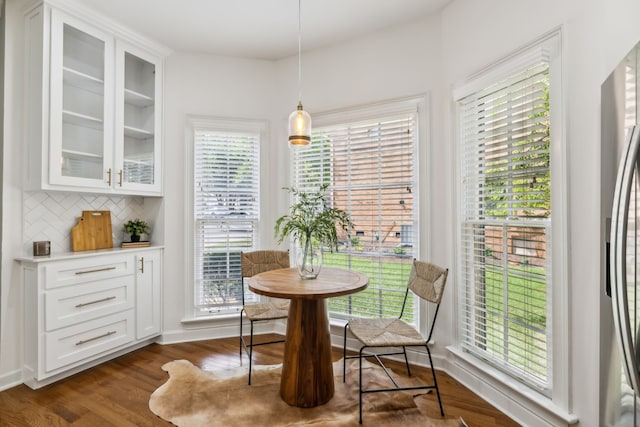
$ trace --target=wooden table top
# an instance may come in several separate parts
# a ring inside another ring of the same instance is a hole
[[[301,279],[296,268],[272,270],[258,274],[250,278],[248,282],[249,289],[256,293],[271,297],[290,299],[317,299],[342,296],[363,290],[368,286],[369,278],[363,274],[355,271],[324,267],[316,279]]]

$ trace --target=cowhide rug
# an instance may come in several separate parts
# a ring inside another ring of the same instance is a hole
[[[247,368],[240,368],[229,371],[217,372],[202,371],[186,360],[178,360],[167,363],[161,368],[169,373],[169,380],[152,394],[149,403],[150,410],[160,417],[180,427],[219,426],[229,427],[244,426],[358,426],[358,360],[354,359],[347,362],[347,383],[342,383],[342,361],[334,362],[335,395],[328,403],[314,408],[303,408],[291,407],[281,400],[279,393],[281,365],[263,366],[254,367],[251,386],[247,385]],[[413,398],[410,392],[374,393],[363,396],[364,425],[377,426],[464,426],[463,420],[441,418],[437,412],[431,419],[419,409],[419,400],[424,399],[436,399],[435,394],[427,394]],[[366,362],[363,373],[367,387],[389,387],[389,381],[382,369],[373,363]],[[402,381],[414,381],[407,378]]]

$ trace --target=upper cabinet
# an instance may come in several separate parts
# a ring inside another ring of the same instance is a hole
[[[124,189],[135,191],[143,191],[152,186],[159,186],[161,178],[159,137],[161,130],[158,114],[161,110],[161,88],[160,81],[157,77],[161,69],[161,64],[152,56],[122,41],[117,41],[116,46],[116,133],[115,161],[117,173],[116,185]]]
[[[157,196],[162,195],[161,168],[162,79],[163,61],[156,55],[146,50],[133,40],[126,40],[98,26],[52,7],[45,3],[27,14],[28,42],[28,80],[27,91],[28,117],[25,190],[60,190]]]
[[[113,165],[114,131],[113,125],[114,87],[114,38],[56,10],[51,10],[50,100],[50,128],[48,141],[49,157],[49,173],[48,182],[42,184],[110,189],[108,174]]]

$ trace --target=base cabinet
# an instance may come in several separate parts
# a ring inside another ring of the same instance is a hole
[[[150,252],[137,255],[137,260],[138,270],[136,274],[136,299],[137,303],[136,312],[136,338],[138,340],[158,335],[161,331],[161,315],[160,256],[160,252]]]
[[[21,258],[24,288],[25,337],[23,382],[33,388],[37,388],[146,344],[161,333],[162,248],[155,247],[142,249],[132,249],[69,254],[45,258]]]

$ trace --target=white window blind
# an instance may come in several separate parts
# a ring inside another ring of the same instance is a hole
[[[141,154],[134,154],[128,155],[123,164],[124,178],[124,182],[129,182],[149,184],[153,184],[154,174],[153,153],[143,153]]]
[[[355,226],[350,235],[342,234],[339,252],[324,253],[324,265],[357,270],[371,278],[368,289],[353,295],[331,299],[328,303],[330,314],[335,317],[367,316],[374,317],[399,315],[412,260],[415,255],[415,206],[416,178],[414,161],[417,141],[416,116],[415,112],[314,128],[311,147],[294,153],[292,159],[294,186],[301,191],[317,190],[321,184],[328,184],[333,205],[350,213]],[[412,300],[404,317],[413,321]]]
[[[462,203],[463,210],[460,234],[460,248],[462,272],[461,333],[463,347],[509,374],[543,391],[550,389],[551,324],[548,320],[551,303],[550,281],[551,271],[551,225],[549,63],[540,56],[536,61],[496,83],[478,90],[459,100],[461,155]]]
[[[241,310],[241,277],[240,252],[253,250],[255,246],[259,213],[259,133],[214,132],[205,130],[195,130],[194,159],[195,271],[195,300],[196,316]]]

